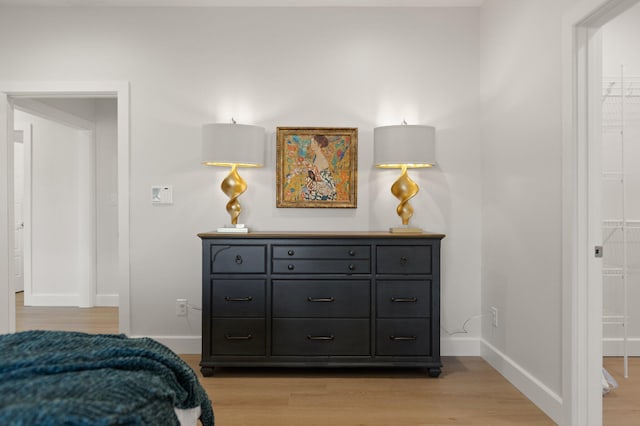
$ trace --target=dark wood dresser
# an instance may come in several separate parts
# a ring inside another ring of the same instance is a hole
[[[203,375],[210,376],[216,366],[343,367],[423,367],[434,378],[441,373],[440,347],[440,245],[443,234],[394,234],[383,232],[310,233],[306,232],[257,232],[238,234],[213,232],[198,234],[203,244],[202,358],[200,364]]]

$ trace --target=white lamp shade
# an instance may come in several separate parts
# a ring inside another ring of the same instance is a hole
[[[430,167],[435,164],[435,128],[430,126],[414,125],[392,125],[374,128],[374,164],[380,168],[398,168],[405,166],[409,168]]]
[[[259,126],[230,123],[212,123],[203,125],[202,134],[202,162],[207,165],[249,167],[262,167],[264,160],[265,138],[265,129]]]

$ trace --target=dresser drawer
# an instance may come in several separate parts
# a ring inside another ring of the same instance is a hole
[[[265,313],[265,280],[250,280],[234,279],[224,280],[216,279],[212,281],[212,298],[211,313],[213,317],[264,317]]]
[[[370,314],[370,281],[364,280],[274,280],[272,290],[273,310],[272,317],[321,317],[368,318]]]
[[[375,322],[377,327],[376,334],[376,355],[389,356],[406,356],[431,355],[431,337],[430,335],[431,319],[379,319]]]
[[[233,319],[212,319],[211,346],[211,355],[265,355],[266,351],[265,326],[265,319],[258,319],[233,318]]]
[[[432,246],[408,246],[377,246],[377,274],[432,274]]]
[[[390,318],[399,317],[426,317],[431,315],[431,280],[414,281],[379,280],[377,283],[377,316]]]
[[[278,274],[293,273],[299,274],[303,273],[308,274],[366,274],[370,273],[370,261],[361,259],[345,260],[337,260],[328,259],[324,260],[302,259],[274,259],[273,264],[273,272]]]
[[[370,354],[369,341],[370,330],[369,325],[369,320],[365,319],[274,319],[272,325],[272,355],[302,355],[307,356],[314,355],[361,356]]]
[[[266,247],[262,245],[211,245],[211,273],[215,274],[228,273],[266,273]]]
[[[287,245],[279,246],[277,245],[273,247],[273,258],[300,259],[370,259],[370,246],[348,245],[318,245],[314,246],[300,245]]]

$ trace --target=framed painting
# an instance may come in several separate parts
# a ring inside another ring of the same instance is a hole
[[[305,208],[357,208],[357,128],[277,127],[276,169],[276,207]]]

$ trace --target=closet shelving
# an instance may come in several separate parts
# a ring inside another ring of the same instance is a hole
[[[640,243],[640,215],[629,210],[630,181],[628,170],[628,155],[632,144],[639,147],[640,141],[634,141],[628,136],[629,130],[633,125],[637,129],[640,125],[640,77],[626,75],[623,65],[618,76],[603,79],[603,160],[604,167],[603,174],[604,198],[608,203],[603,210],[606,218],[602,224],[604,253],[603,266],[603,325],[621,326],[622,335],[622,345],[624,368],[624,378],[628,377],[629,327],[629,285],[640,276],[640,263],[634,261],[630,254],[634,245]],[[632,213],[636,215],[638,219],[630,219]]]

